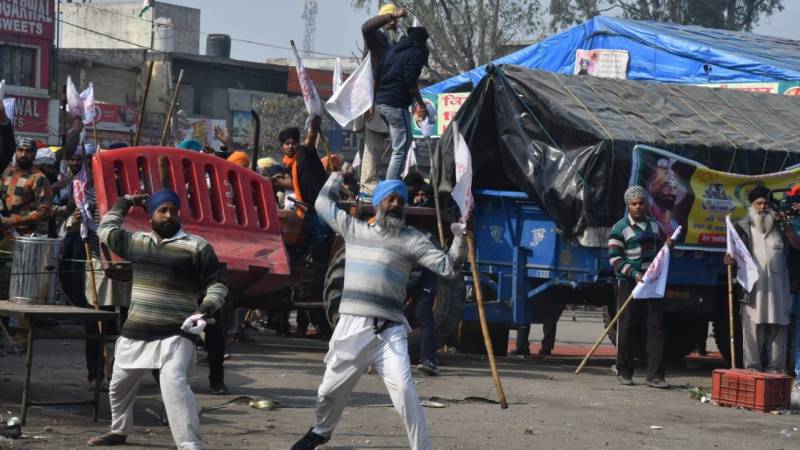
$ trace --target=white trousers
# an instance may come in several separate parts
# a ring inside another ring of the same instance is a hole
[[[403,419],[411,450],[431,450],[432,446],[428,433],[425,415],[420,403],[413,381],[407,347],[407,331],[405,326],[393,326],[376,335],[373,328],[373,318],[342,314],[339,320],[329,344],[329,351],[325,358],[326,368],[323,380],[319,388],[317,401],[315,433],[327,437],[331,435],[341,416],[347,400],[359,379],[369,365],[382,377],[395,409]]]
[[[202,441],[199,429],[199,418],[196,400],[188,382],[187,377],[194,360],[195,345],[188,339],[180,337],[172,352],[165,356],[161,365],[159,383],[171,431],[175,444],[179,450],[202,450]],[[114,365],[113,374],[109,389],[112,418],[111,432],[128,436],[133,430],[133,406],[142,377],[149,375],[153,368],[121,368],[117,360]]]
[[[754,323],[750,316],[748,306],[743,303],[740,307],[743,331],[743,359],[744,367],[761,371],[765,370],[785,373],[787,359],[788,325],[766,324],[760,324]],[[767,365],[764,369],[762,361],[762,356],[766,356]]]

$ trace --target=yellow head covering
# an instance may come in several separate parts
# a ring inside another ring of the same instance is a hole
[[[258,168],[262,169],[266,169],[273,165],[277,164],[277,163],[273,158],[269,157],[265,157],[257,160],[257,164]]]
[[[380,9],[378,13],[378,15],[385,15],[389,14],[393,15],[397,13],[398,9],[396,5],[392,3],[385,3]]]

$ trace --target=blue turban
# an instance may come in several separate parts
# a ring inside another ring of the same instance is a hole
[[[148,213],[151,217],[156,210],[166,202],[171,202],[178,208],[180,208],[180,199],[174,191],[168,189],[164,189],[150,195],[146,203]]]
[[[178,148],[189,150],[197,151],[201,151],[203,147],[201,143],[194,139],[186,139],[178,144]]]
[[[95,154],[96,152],[96,147],[95,145],[90,143],[86,143],[85,145],[84,143],[85,155],[87,156],[91,156]]]
[[[379,182],[373,193],[372,203],[374,207],[378,207],[382,200],[389,196],[391,194],[399,194],[407,204],[408,198],[408,189],[404,182],[400,180],[386,180]]]

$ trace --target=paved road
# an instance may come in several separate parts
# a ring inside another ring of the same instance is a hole
[[[744,448],[775,449],[800,447],[800,433],[792,429],[800,426],[798,416],[766,414],[713,406],[689,398],[685,388],[698,385],[710,392],[710,370],[721,365],[719,360],[696,359],[686,365],[668,367],[668,380],[676,387],[665,392],[642,386],[620,387],[615,384],[609,356],[593,360],[583,375],[573,376],[579,357],[558,356],[549,358],[499,358],[499,366],[511,408],[504,410],[493,404],[445,401],[447,408],[426,410],[436,449],[625,448],[672,449]],[[284,407],[275,411],[261,411],[242,405],[207,413],[201,421],[207,449],[285,449],[312,424],[316,388],[322,375],[325,344],[315,341],[270,337],[253,333],[257,343],[236,346],[227,367],[227,380],[234,393],[278,401]],[[333,439],[325,449],[390,449],[407,447],[402,427],[378,376],[364,375]],[[17,448],[42,449],[82,448],[89,436],[107,429],[108,407],[104,404],[101,423],[91,424],[87,408],[33,408],[25,432],[45,439],[17,441]],[[35,364],[37,396],[64,399],[90,395],[89,387],[83,378],[81,343],[43,343]],[[422,399],[435,396],[456,400],[471,397],[496,398],[484,357],[459,354],[441,354],[443,374],[439,377],[419,377],[417,387]],[[130,437],[131,449],[159,449],[173,446],[168,430],[145,410],[160,411],[158,389],[149,378],[144,384],[136,408],[136,433]],[[21,388],[22,358],[18,356],[0,357],[0,413],[13,410]],[[579,345],[592,341],[601,330],[594,314],[578,314],[575,321],[565,312],[559,331],[559,341]],[[226,398],[207,395],[206,367],[199,366],[192,383],[202,407],[221,404]]]

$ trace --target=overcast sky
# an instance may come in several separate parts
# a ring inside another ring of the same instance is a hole
[[[201,31],[207,33],[226,33],[237,39],[243,39],[287,47],[290,39],[294,39],[298,47],[302,47],[304,32],[304,22],[301,16],[304,4],[303,0],[165,0],[164,2],[197,8],[201,9]],[[315,47],[315,51],[342,56],[348,56],[357,52],[360,45],[360,25],[369,15],[366,11],[353,9],[350,0],[318,0]],[[800,0],[784,0],[785,11],[771,18],[763,19],[756,29],[757,33],[792,39],[800,40]],[[290,56],[289,51],[233,41],[231,54],[232,58],[255,61],[263,61],[268,58]],[[205,35],[201,35],[201,52],[205,47]],[[102,3],[107,1],[95,0],[94,3]]]

